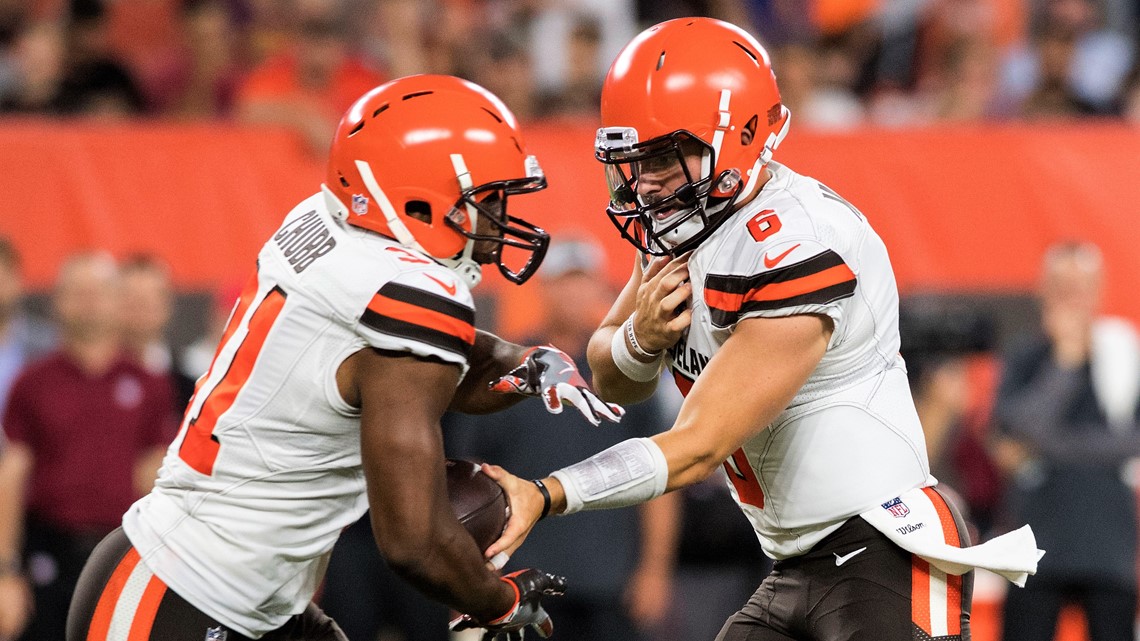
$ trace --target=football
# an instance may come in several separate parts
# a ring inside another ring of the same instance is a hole
[[[449,458],[446,463],[446,473],[449,501],[458,520],[471,535],[481,550],[486,550],[502,533],[506,526],[510,513],[509,501],[501,486],[481,471],[479,465],[470,461]]]

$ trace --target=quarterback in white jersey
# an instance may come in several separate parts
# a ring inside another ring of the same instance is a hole
[[[629,43],[616,58],[605,81],[595,157],[604,164],[611,197],[608,216],[640,253],[630,280],[590,343],[589,356],[597,390],[610,401],[636,402],[649,396],[666,366],[686,397],[672,430],[647,439],[633,439],[552,474],[535,486],[493,466],[488,469],[511,493],[513,513],[505,535],[486,552],[512,551],[541,516],[635,504],[702,480],[721,467],[775,568],[743,610],[728,620],[717,641],[968,639],[972,567],[989,567],[1020,583],[1035,569],[1038,552],[1027,529],[1000,541],[970,548],[961,518],[933,486],[923,435],[899,353],[898,294],[886,248],[863,214],[826,186],[771,160],[790,123],[764,48],[744,30],[716,20],[686,17],[649,28]]]
[[[826,351],[785,409],[723,463],[737,501],[753,523],[767,554],[777,560],[802,554],[852,516],[862,513],[872,501],[931,483],[924,438],[911,398],[899,347],[897,293],[885,246],[859,212],[819,182],[772,162],[767,165],[770,176],[758,195],[694,249],[686,262],[691,289],[691,323],[665,355],[681,392],[687,394],[706,366],[744,320],[809,314],[827,316],[833,327]]]
[[[491,569],[453,514],[447,498],[439,418],[447,408],[481,413],[505,407],[527,395],[542,396],[553,412],[570,403],[594,422],[620,419],[621,409],[596,399],[566,355],[553,348],[522,348],[475,329],[471,288],[480,280],[482,264],[495,264],[508,279],[521,284],[536,270],[550,238],[543,231],[506,212],[508,198],[546,187],[536,160],[527,154],[513,117],[497,98],[476,85],[448,76],[415,76],[390,82],[361,97],[343,118],[333,142],[327,184],[292,210],[257,255],[256,270],[239,297],[208,372],[201,378],[151,494],[138,501],[91,557],[74,597],[68,627],[68,641],[344,640],[338,626],[311,604],[337,537],[369,508],[378,545],[395,571],[426,593],[467,615],[458,622],[506,636],[533,626],[546,637],[552,627],[539,598],[562,591],[563,579],[531,569],[501,577]],[[504,246],[520,254],[517,265],[504,262]]]

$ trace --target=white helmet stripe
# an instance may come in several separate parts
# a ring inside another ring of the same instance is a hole
[[[714,157],[719,158],[721,146],[725,130],[728,128],[731,118],[731,113],[729,107],[731,96],[731,90],[727,89],[722,89],[719,102],[718,111],[718,119],[711,143]],[[711,176],[711,159],[707,157],[702,160],[702,178],[706,176]]]
[[[389,228],[396,237],[397,241],[407,247],[422,251],[424,251],[411,233],[399,218],[396,211],[385,193],[379,185],[368,163],[357,159],[355,164],[369,192],[383,212]]]

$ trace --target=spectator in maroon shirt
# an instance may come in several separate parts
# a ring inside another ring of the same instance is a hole
[[[63,638],[70,596],[88,554],[102,537],[119,525],[126,508],[151,487],[165,447],[173,436],[172,393],[168,380],[153,376],[122,353],[119,328],[120,280],[114,260],[99,253],[73,256],[61,268],[52,302],[59,326],[60,349],[27,366],[13,386],[3,420],[8,442],[0,456],[0,479],[11,487],[0,489],[0,496],[26,495],[26,504],[15,518],[0,522],[0,543],[12,546],[23,537],[23,568],[32,585],[35,601],[34,614],[20,641],[56,641]],[[0,560],[14,558],[14,548],[0,548]]]

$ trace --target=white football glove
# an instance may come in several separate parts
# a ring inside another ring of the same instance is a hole
[[[541,396],[548,411],[555,414],[561,413],[565,403],[573,406],[591,423],[597,427],[603,419],[617,423],[625,413],[621,406],[605,402],[594,393],[579,372],[572,358],[564,352],[551,346],[531,347],[525,354],[520,364],[505,375],[491,382],[489,386],[492,391],[504,393],[515,393],[530,396]]]

